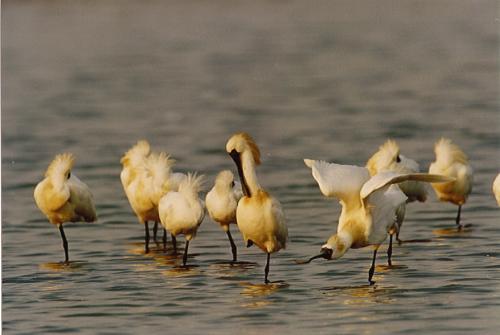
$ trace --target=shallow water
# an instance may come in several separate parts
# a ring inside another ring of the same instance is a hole
[[[164,333],[251,334],[450,333],[496,333],[500,322],[500,241],[499,211],[491,192],[491,182],[500,169],[499,145],[497,4],[493,1],[383,2],[266,2],[239,4],[231,2],[115,2],[3,1],[2,12],[2,303],[3,331],[7,334],[57,333]],[[270,285],[262,285],[265,255],[254,248],[244,249],[240,235],[233,229],[241,263],[230,265],[230,248],[222,230],[206,218],[190,248],[189,268],[179,268],[180,260],[155,248],[147,256],[143,251],[143,230],[130,210],[119,180],[121,154],[138,139],[147,138],[156,150],[166,150],[176,158],[178,171],[199,171],[207,175],[210,185],[218,170],[234,167],[223,149],[228,136],[242,129],[252,134],[262,149],[263,163],[258,172],[262,184],[283,203],[291,236],[288,248],[272,256]],[[294,263],[318,252],[323,242],[335,231],[340,205],[322,197],[302,158],[307,157],[360,165],[390,136],[398,140],[404,154],[419,161],[425,170],[433,159],[433,143],[441,136],[451,137],[469,154],[475,171],[474,190],[462,213],[463,222],[471,226],[459,234],[453,229],[456,207],[431,199],[425,204],[410,204],[401,238],[422,241],[394,247],[394,267],[386,267],[385,244],[379,251],[374,287],[366,285],[372,250],[350,250],[340,261],[316,261],[305,267]],[[100,221],[93,224],[67,224],[71,263],[67,266],[57,263],[64,258],[59,236],[34,205],[32,191],[55,153],[70,151],[78,157],[74,172],[93,189]]]

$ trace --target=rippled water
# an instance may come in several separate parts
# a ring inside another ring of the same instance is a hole
[[[499,210],[491,193],[491,182],[500,169],[499,145],[497,4],[493,1],[432,1],[247,2],[128,2],[3,1],[2,12],[2,315],[5,334],[62,333],[104,333],[269,334],[474,333],[492,334],[498,331],[500,310]],[[242,265],[229,265],[230,251],[224,232],[206,218],[190,248],[189,268],[179,268],[180,260],[155,250],[146,256],[143,252],[143,230],[130,210],[119,180],[121,154],[139,138],[148,139],[156,150],[166,150],[178,160],[178,171],[202,171],[211,182],[219,170],[234,167],[223,149],[228,136],[241,129],[251,133],[261,147],[264,161],[258,172],[262,184],[281,201],[286,212],[291,240],[287,249],[272,256],[270,278],[278,283],[262,285],[265,255],[255,248],[245,249],[238,233],[234,233]],[[418,160],[425,169],[434,158],[433,142],[441,136],[449,136],[468,152],[475,170],[474,188],[461,218],[472,227],[461,233],[452,232],[456,207],[434,200],[409,206],[401,238],[430,240],[394,247],[394,268],[386,267],[385,245],[380,249],[374,287],[366,285],[371,249],[351,250],[340,261],[317,261],[307,266],[296,266],[293,260],[313,255],[334,231],[341,206],[323,197],[301,159],[307,157],[361,165],[388,136],[399,140],[403,154]],[[73,264],[67,268],[57,263],[64,258],[59,235],[36,208],[31,193],[54,155],[65,150],[78,156],[74,172],[92,188],[100,220],[94,224],[70,224],[66,228]]]

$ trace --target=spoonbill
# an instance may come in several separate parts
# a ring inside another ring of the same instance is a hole
[[[268,277],[270,264],[270,255],[286,247],[288,236],[288,230],[285,221],[285,217],[280,202],[261,187],[258,182],[255,167],[260,164],[260,152],[258,147],[249,134],[243,132],[232,135],[226,144],[226,150],[234,161],[238,170],[239,177],[242,185],[243,196],[238,203],[236,213],[236,218],[239,229],[248,248],[254,244],[267,254],[267,259],[265,269],[265,284],[269,283]]]
[[[443,137],[435,143],[435,149],[436,161],[432,163],[429,168],[429,173],[439,174],[455,178],[454,181],[442,184],[431,184],[439,200],[450,202],[458,206],[458,210],[456,218],[456,224],[459,230],[462,228],[460,222],[461,210],[462,206],[466,201],[472,189],[473,175],[473,170],[469,163],[467,156],[462,150],[449,139]]]
[[[62,239],[65,256],[65,263],[69,263],[69,257],[68,244],[63,227],[64,222],[91,222],[96,221],[97,217],[92,195],[88,186],[79,179],[71,171],[75,160],[73,154],[69,153],[57,154],[54,159],[50,164],[45,174],[45,178],[36,185],[34,192],[34,198],[38,207],[48,219],[50,223],[55,224],[58,228]]]
[[[236,224],[236,210],[239,200],[242,196],[241,184],[235,183],[233,173],[228,170],[223,170],[217,176],[213,188],[207,193],[205,202],[208,213],[212,220],[218,223],[226,233],[230,243],[233,258],[233,262],[237,262],[237,249],[232,237],[229,227],[231,223]]]
[[[493,193],[496,199],[498,206],[500,206],[500,172],[496,177],[493,183],[492,187]]]
[[[121,160],[123,167],[120,176],[124,189],[130,204],[140,223],[144,225],[145,229],[145,252],[149,253],[149,243],[150,237],[149,232],[148,221],[154,221],[156,225],[159,220],[158,209],[158,204],[161,197],[173,188],[174,183],[170,181],[171,169],[174,162],[166,153],[152,153],[148,142],[142,139],[128,151],[124,155]],[[164,244],[166,241],[166,233],[164,230]],[[156,228],[154,232],[156,239]]]
[[[185,235],[186,241],[183,259],[183,266],[185,266],[187,261],[189,242],[194,238],[201,223],[205,215],[205,210],[203,202],[199,199],[198,194],[201,189],[204,176],[190,173],[180,182],[178,191],[172,191],[166,194],[161,198],[158,209],[161,222],[164,228],[172,234],[175,244],[175,238],[180,234]]]
[[[380,146],[378,151],[368,160],[366,166],[371,176],[373,176],[381,172],[393,171],[393,172],[406,174],[411,173],[416,173],[420,172],[418,163],[414,160],[401,155],[399,146],[395,140],[390,139]],[[391,259],[392,253],[392,245],[393,235],[396,234],[396,239],[399,243],[403,242],[398,238],[405,215],[407,203],[415,201],[424,202],[427,198],[427,191],[426,184],[415,181],[409,180],[397,184],[407,197],[406,202],[401,204],[396,211],[396,221],[389,231],[388,265],[392,265]]]
[[[312,169],[312,175],[318,184],[323,195],[339,199],[342,209],[336,234],[332,235],[322,247],[320,254],[309,259],[306,263],[321,257],[328,260],[341,258],[349,248],[360,248],[372,245],[374,251],[368,279],[370,285],[374,284],[372,278],[374,273],[377,250],[387,237],[388,233],[394,224],[397,208],[406,201],[407,197],[396,184],[409,180],[428,182],[439,182],[453,180],[449,177],[427,174],[403,174],[389,171],[380,173],[370,178],[369,170],[364,167],[337,164],[314,160],[304,159],[305,165]]]

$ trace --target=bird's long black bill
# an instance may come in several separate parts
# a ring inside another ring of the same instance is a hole
[[[324,253],[322,253],[307,259],[309,260],[295,260],[296,264],[300,264],[300,265],[304,264],[308,264],[309,263],[315,259],[320,258],[327,258],[326,255],[328,254]]]

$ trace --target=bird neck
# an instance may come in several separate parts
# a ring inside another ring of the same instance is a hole
[[[243,189],[247,189],[245,193],[250,193],[244,195],[250,197],[258,192],[261,188],[258,182],[256,173],[255,168],[255,162],[253,157],[250,151],[244,151],[241,155],[241,163],[242,173],[243,177],[242,184]]]
[[[337,233],[337,235],[336,252],[334,254],[335,258],[339,258],[343,256],[347,250],[351,247],[353,242],[353,238],[351,234],[349,232],[345,231],[341,231]]]

